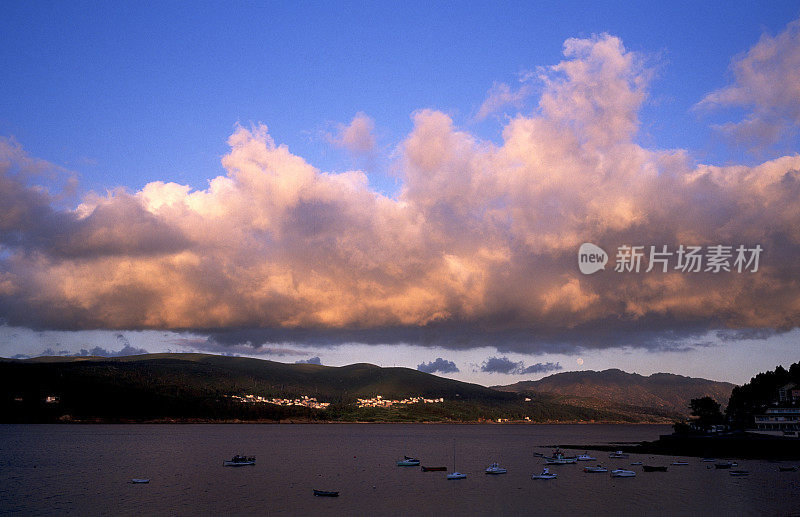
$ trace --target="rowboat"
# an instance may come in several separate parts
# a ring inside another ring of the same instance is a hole
[[[637,474],[633,471],[622,469],[616,469],[611,472],[611,476],[614,477],[633,477]]]
[[[330,491],[314,489],[313,488],[313,492],[314,496],[323,497],[338,497],[339,495],[339,491]]]
[[[139,478],[133,478],[135,479],[131,479],[131,483],[136,484],[146,484],[150,482],[150,480],[149,479]]]

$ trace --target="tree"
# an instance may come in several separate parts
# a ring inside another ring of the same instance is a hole
[[[712,426],[724,423],[725,419],[720,409],[722,407],[712,398],[708,396],[700,398],[691,399],[690,404],[692,416],[696,417],[695,424],[702,429],[707,429]]]

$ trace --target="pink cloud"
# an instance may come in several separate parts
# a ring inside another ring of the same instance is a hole
[[[358,112],[348,125],[339,125],[338,133],[329,137],[329,139],[333,144],[346,150],[355,155],[362,155],[369,154],[375,151],[376,143],[374,134],[375,126],[374,121],[363,112]]]
[[[221,161],[226,173],[211,180],[205,191],[158,180],[136,192],[116,191],[104,196],[90,195],[73,211],[57,211],[47,197],[13,177],[11,170],[21,154],[0,165],[0,199],[14,200],[17,212],[43,215],[1,219],[0,313],[10,324],[44,328],[183,329],[216,332],[261,329],[267,341],[418,339],[453,347],[509,339],[521,350],[534,348],[537,342],[575,334],[589,342],[601,333],[662,329],[673,332],[724,327],[782,329],[796,327],[800,313],[800,270],[796,258],[800,248],[800,155],[779,157],[754,167],[694,165],[685,151],[648,150],[634,142],[650,74],[639,55],[626,50],[619,38],[603,35],[564,43],[564,61],[539,71],[544,87],[537,109],[529,116],[518,115],[505,125],[501,144],[488,143],[460,128],[445,113],[426,109],[413,114],[414,128],[398,147],[396,164],[404,182],[396,200],[371,190],[364,172],[324,173],[272,140],[265,126],[237,129],[229,139],[230,151]],[[614,274],[580,275],[575,263],[578,246],[589,240],[611,250],[622,244],[662,245],[761,244],[766,251],[759,274]],[[349,126],[357,135],[371,134],[357,116]]]

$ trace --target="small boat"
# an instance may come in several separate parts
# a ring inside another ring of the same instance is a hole
[[[731,467],[738,466],[738,464],[734,462],[727,462],[725,463],[716,463],[715,466],[716,469],[730,469]]]
[[[576,457],[577,461],[596,461],[596,458],[589,456],[588,451]]]
[[[432,471],[447,471],[447,467],[443,466],[435,467],[431,467],[423,466],[422,465],[421,470],[425,472]]]
[[[578,462],[577,457],[568,457],[563,454],[559,449],[556,449],[550,457],[544,456],[542,457],[546,460],[545,463],[551,465],[572,464]]]
[[[796,466],[779,466],[779,472],[794,472],[798,471],[798,467]]]
[[[623,452],[624,451],[617,451],[609,454],[609,458],[613,458],[617,459],[624,458],[628,458],[628,454]]]
[[[418,459],[413,458],[405,457],[405,459],[397,461],[397,466],[420,466],[420,460]]]
[[[672,465],[677,466],[684,466],[689,465],[689,463],[684,461],[676,461],[672,462]]]
[[[235,455],[232,459],[228,461],[224,461],[223,466],[242,466],[255,465],[256,457],[250,457]]]
[[[714,458],[703,458],[699,461],[704,462],[713,462],[718,461]]]
[[[644,472],[666,472],[667,470],[667,466],[657,466],[643,465],[642,468]]]
[[[584,472],[591,473],[607,473],[608,469],[604,466],[598,465],[598,466],[591,467],[593,466],[588,466],[584,468]]]
[[[549,472],[549,468],[544,468],[541,474],[537,475],[531,475],[532,479],[555,479],[557,476],[557,474]]]
[[[637,462],[633,462],[629,464],[632,466],[638,466],[643,465],[643,462],[639,461]]]
[[[634,471],[622,469],[616,469],[611,472],[611,476],[614,477],[633,477],[637,474]]]
[[[728,473],[732,476],[745,476],[749,475],[749,471],[743,470],[732,470]]]
[[[466,474],[461,473],[456,470],[456,454],[455,439],[453,442],[453,456],[454,472],[453,472],[445,477],[449,480],[455,480],[464,479],[467,477]]]
[[[136,484],[146,484],[150,482],[150,479],[140,478],[133,478],[135,479],[131,479],[131,483]]]
[[[498,463],[496,462],[495,462],[485,469],[485,473],[488,474],[503,474],[507,473],[507,469],[500,467]]]
[[[314,496],[323,497],[338,497],[339,495],[339,491],[330,491],[314,489],[313,488],[313,492]]]

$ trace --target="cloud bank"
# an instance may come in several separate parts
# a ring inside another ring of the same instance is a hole
[[[446,360],[440,357],[433,361],[426,363],[422,363],[417,366],[417,370],[427,373],[456,373],[460,371],[453,361]]]
[[[651,75],[639,54],[627,50],[617,37],[604,35],[565,41],[563,62],[540,70],[542,92],[535,110],[508,120],[498,145],[461,130],[447,114],[426,108],[413,114],[413,128],[394,153],[403,188],[395,199],[371,190],[364,172],[323,173],[273,140],[264,125],[238,129],[229,137],[230,152],[221,159],[225,174],[212,179],[204,191],[171,182],[154,181],[135,193],[122,188],[86,196],[74,210],[59,209],[55,195],[30,182],[32,171],[43,166],[12,141],[0,143],[0,316],[7,324],[38,329],[166,329],[210,335],[209,346],[243,343],[410,343],[458,348],[493,345],[503,352],[621,345],[661,347],[672,339],[698,335],[712,329],[790,330],[800,322],[800,155],[781,156],[755,166],[694,164],[685,150],[646,149],[637,143],[638,117]],[[577,248],[590,241],[610,251],[621,245],[761,245],[765,251],[757,274],[665,272],[580,275],[576,262]],[[357,117],[341,134],[342,144],[365,150],[373,127]],[[787,97],[765,90],[763,104],[778,110]],[[763,71],[782,64],[763,58]]]
[[[506,357],[491,357],[481,366],[480,371],[490,373],[498,373],[514,375],[538,374],[561,370],[562,368],[560,364],[551,362],[543,363],[538,363],[525,367],[524,362],[516,362],[512,361]]]

